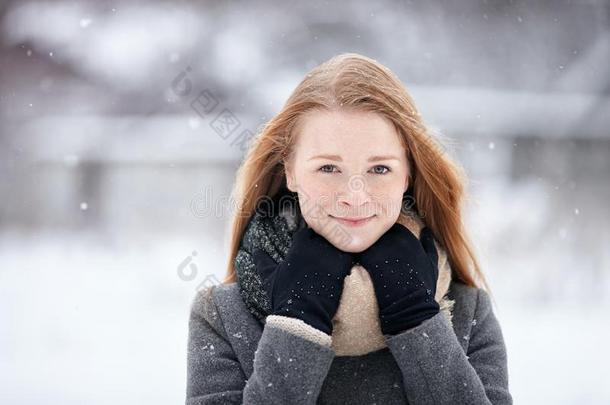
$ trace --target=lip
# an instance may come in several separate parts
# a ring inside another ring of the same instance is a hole
[[[359,219],[354,219],[339,217],[335,217],[331,215],[331,217],[335,219],[344,225],[354,227],[363,225],[369,222],[374,216],[367,217]]]

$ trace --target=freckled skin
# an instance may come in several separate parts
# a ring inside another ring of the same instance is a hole
[[[307,224],[339,249],[348,252],[361,252],[370,246],[397,221],[401,209],[402,197],[408,186],[408,167],[405,150],[392,123],[380,114],[370,112],[342,110],[338,111],[317,111],[306,113],[298,128],[292,158],[285,163],[287,185],[290,190],[298,193],[300,209]],[[335,217],[365,218],[374,217],[363,225],[355,227],[347,226]],[[369,161],[370,156],[395,156],[398,160]],[[342,160],[327,159],[309,159],[319,155],[338,155]]]

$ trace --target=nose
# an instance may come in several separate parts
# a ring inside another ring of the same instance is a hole
[[[351,216],[365,216],[366,213],[357,211],[360,211],[362,207],[370,203],[371,199],[366,182],[364,177],[360,175],[354,175],[349,178],[347,182],[343,183],[340,187],[338,191],[337,203],[340,210],[345,211],[344,214]]]

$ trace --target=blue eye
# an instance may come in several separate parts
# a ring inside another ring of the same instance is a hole
[[[319,171],[323,172],[324,173],[333,173],[328,171],[322,170],[325,168],[329,167],[333,168],[337,166],[327,164],[320,167]]]
[[[336,168],[336,166],[331,164],[327,164],[322,166],[317,170],[326,173],[333,173],[332,169]],[[392,170],[388,167],[384,165],[379,165],[374,167],[374,169],[381,168],[386,170],[382,172],[377,171],[375,174],[385,175],[386,174]],[[331,171],[323,170],[326,168],[331,168]]]
[[[382,174],[382,175],[387,173],[391,171],[389,167],[382,165],[377,165],[379,166],[375,166],[375,168],[384,168],[387,170],[382,173],[377,172],[376,174]]]

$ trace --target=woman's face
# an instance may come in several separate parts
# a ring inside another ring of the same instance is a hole
[[[302,116],[291,159],[285,163],[287,187],[298,194],[300,209],[307,224],[339,249],[348,252],[359,252],[367,249],[396,222],[400,213],[403,194],[408,189],[408,168],[405,151],[400,141],[399,135],[391,122],[380,114],[369,112],[349,110],[330,111],[326,110],[313,110]],[[362,223],[347,222],[341,218],[367,218]]]

